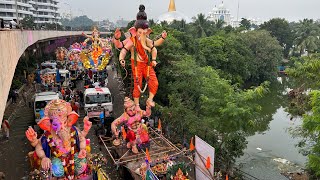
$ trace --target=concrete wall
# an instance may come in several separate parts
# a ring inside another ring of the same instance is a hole
[[[80,31],[26,31],[15,30],[11,31],[0,31],[0,127],[1,127],[3,115],[4,113],[7,99],[16,67],[19,59],[26,49],[31,45],[41,40],[49,39],[67,36],[79,36],[83,33]],[[87,34],[91,34],[91,32],[84,32]]]

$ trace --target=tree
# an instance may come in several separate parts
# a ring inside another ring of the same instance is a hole
[[[253,102],[260,98],[266,92],[265,85],[255,89],[251,89],[246,91],[236,90],[230,85],[228,81],[219,77],[218,72],[211,67],[200,67],[196,64],[194,59],[189,56],[185,56],[174,62],[172,68],[167,68],[167,72],[172,76],[171,81],[167,82],[169,85],[168,91],[169,105],[163,108],[164,122],[170,126],[170,135],[181,141],[185,138],[196,134],[215,147],[217,151],[216,158],[218,161],[218,167],[227,173],[231,170],[236,158],[242,155],[246,145],[245,136],[260,122],[256,122],[260,110],[260,106]]]
[[[204,14],[200,13],[200,15],[199,13],[195,19],[194,24],[197,29],[197,37],[207,37],[207,33],[206,31],[208,28],[210,23],[207,19]]]
[[[230,33],[234,31],[234,29],[231,25],[227,25],[229,26],[224,27],[224,31],[227,33]]]
[[[292,48],[294,36],[293,35],[292,29],[291,29],[289,24],[287,20],[279,18],[275,18],[266,22],[260,26],[260,28],[265,30],[269,31],[272,36],[275,37],[276,37],[280,44],[284,49],[284,56],[287,57],[288,57],[290,49]]]
[[[127,29],[129,29],[134,26],[135,22],[135,20],[133,20],[129,22],[126,28]]]
[[[319,43],[320,27],[316,24],[314,23],[312,19],[304,19],[304,20],[295,25],[294,30],[295,35],[294,44],[295,45],[294,50],[299,52],[301,56],[306,50],[309,53],[315,52],[319,47],[318,48]]]
[[[153,20],[155,19],[150,19],[149,22],[149,26],[151,27],[156,25],[155,21]]]
[[[246,29],[246,30],[250,30],[251,26],[251,24],[250,20],[246,19],[247,18],[242,18],[241,22],[240,23],[240,27]]]
[[[35,28],[35,24],[34,19],[32,16],[27,16],[29,17],[25,17],[21,22],[21,23],[23,27],[23,28],[27,29],[31,29]]]
[[[170,23],[169,27],[180,31],[182,32],[186,32],[187,24],[186,26],[186,21],[184,20],[179,21],[175,20],[171,23]]]
[[[290,106],[289,108],[290,112],[299,112],[299,115],[303,115],[303,120],[302,125],[297,128],[291,130],[292,135],[301,139],[301,141],[297,145],[301,148],[300,151],[303,155],[308,156],[307,166],[311,173],[314,177],[310,177],[310,179],[319,179],[320,175],[320,141],[319,137],[320,129],[320,93],[319,89],[320,81],[319,73],[320,65],[320,54],[313,54],[306,57],[299,58],[295,58],[295,63],[293,67],[287,70],[289,77],[294,80],[297,86],[290,94],[291,98]],[[308,89],[309,93],[305,93]]]
[[[222,29],[224,27],[225,23],[223,20],[219,19],[215,24],[217,29]]]
[[[61,22],[63,26],[68,26],[74,28],[89,27],[87,26],[91,27],[94,26],[94,21],[89,18],[85,15],[83,16],[79,16],[74,18],[70,20],[65,18],[61,19]]]
[[[254,84],[259,84],[265,81],[271,81],[275,79],[277,75],[277,67],[280,63],[282,59],[282,52],[283,50],[279,43],[276,39],[271,36],[269,32],[262,30],[252,31],[245,33],[240,34],[245,43],[251,50],[253,54],[254,60],[252,61],[252,65],[255,71],[251,71],[250,79],[249,81]]]
[[[252,71],[256,71],[252,68],[254,59],[250,48],[246,44],[242,37],[238,36],[234,34],[230,34],[226,35],[217,35],[205,38],[199,39],[198,44],[198,50],[196,57],[201,66],[209,65],[215,69],[219,69],[220,75],[224,78],[230,80],[234,84],[238,83],[242,85],[251,78]]]

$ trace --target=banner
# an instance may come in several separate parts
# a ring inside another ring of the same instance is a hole
[[[214,163],[215,149],[210,145],[197,136],[195,136],[195,147],[196,151],[195,156],[195,161],[196,165],[195,167],[196,179],[203,180],[209,180],[213,179],[214,169]],[[208,160],[209,158],[209,162]]]

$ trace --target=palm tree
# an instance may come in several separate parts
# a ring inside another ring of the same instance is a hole
[[[224,20],[220,20],[220,18],[215,24],[217,29],[222,29],[225,23]]]
[[[299,22],[294,29],[295,35],[294,45],[295,47],[294,49],[300,53],[300,55],[302,55],[304,51],[313,52],[318,49],[320,32],[320,28],[314,23],[312,19],[303,19],[305,20]]]
[[[194,24],[197,28],[197,33],[198,37],[207,37],[207,34],[206,30],[207,30],[210,23],[209,22],[205,16],[204,14],[200,13],[200,15],[199,13],[195,19]]]
[[[152,27],[157,24],[155,22],[153,19],[150,19],[149,22],[150,27]]]
[[[161,21],[160,23],[161,27],[167,27],[168,26],[168,22],[166,21]]]

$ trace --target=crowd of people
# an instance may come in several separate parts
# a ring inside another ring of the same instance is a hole
[[[0,30],[4,30],[17,29],[21,29],[22,31],[22,25],[16,20],[18,19],[13,19],[6,25],[4,20],[1,18],[0,19]]]
[[[75,90],[77,89],[71,90],[70,88],[66,88],[62,87],[60,91],[61,94],[63,99],[66,101],[71,103],[72,110],[78,113],[79,115],[80,111],[80,107],[84,106],[84,93],[80,90]]]

